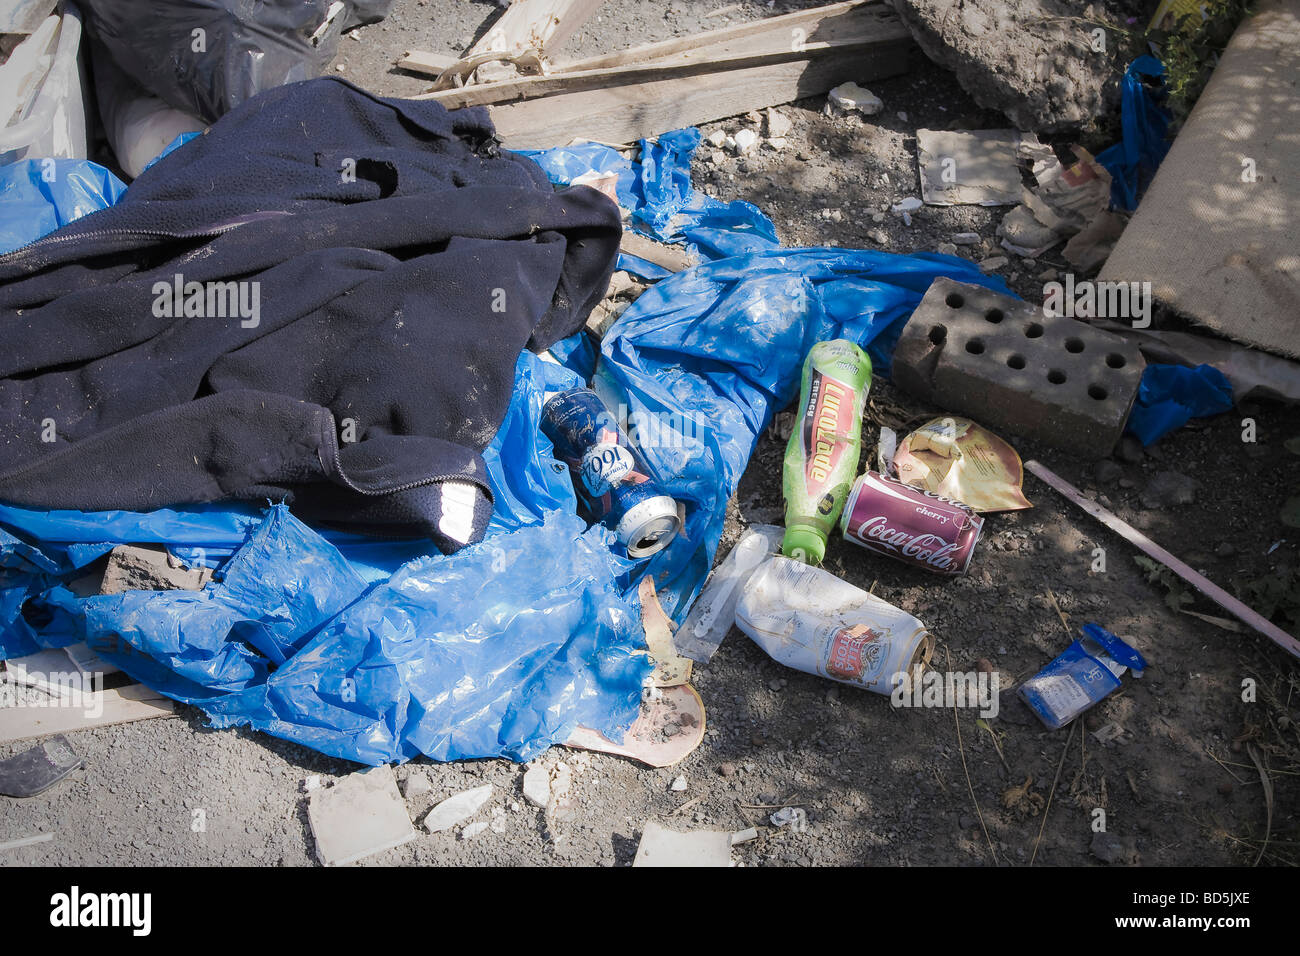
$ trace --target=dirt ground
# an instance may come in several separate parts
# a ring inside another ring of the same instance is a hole
[[[824,567],[919,617],[937,638],[936,666],[965,672],[985,658],[1001,673],[1000,715],[979,727],[973,710],[891,709],[888,700],[781,667],[736,629],[693,681],[708,710],[706,740],[683,764],[655,771],[616,757],[555,749],[538,759],[548,767],[564,760],[575,774],[576,806],[552,829],[521,796],[522,767],[501,759],[441,765],[421,760],[396,769],[413,819],[450,794],[491,782],[494,797],[474,818],[492,827],[470,837],[459,826],[367,859],[366,865],[630,865],[645,821],[655,817],[672,829],[760,829],[759,839],[733,848],[742,865],[1124,865],[1250,865],[1270,832],[1262,863],[1300,862],[1300,665],[1254,632],[1233,633],[1171,608],[1164,586],[1147,580],[1130,547],[1033,477],[1025,478],[1033,510],[990,516],[967,577],[936,578],[832,539]],[[200,712],[180,707],[180,716],[70,735],[86,769],[37,798],[0,803],[0,842],[52,830],[53,841],[0,854],[0,864],[308,865],[315,861],[302,781],[316,774],[326,783],[358,768],[259,733],[207,730]],[[908,227],[887,206],[917,191],[915,129],[1000,127],[1006,120],[970,102],[951,75],[919,57],[908,75],[869,85],[887,107],[870,119],[824,116],[821,97],[782,109],[794,124],[787,150],[713,161],[706,146],[696,158],[695,185],[722,199],[745,198],[771,215],[786,245],[838,245],[900,252],[933,251],[957,232],[979,232],[984,245],[960,249],[974,260],[994,255],[1001,208],[922,208]],[[1038,459],[1229,590],[1260,580],[1295,581],[1300,534],[1279,521],[1281,503],[1296,492],[1297,460],[1282,444],[1300,433],[1300,410],[1258,401],[1214,419],[1194,422],[1129,460],[1085,461],[1007,434],[1024,459]],[[1048,732],[1015,696],[1014,687],[1055,657],[1090,620],[1137,645],[1151,666],[1070,728]],[[455,0],[397,0],[389,19],[341,40],[341,74],[380,93],[410,95],[427,84],[389,66],[405,49],[463,50],[483,28],[495,4]],[[817,4],[752,2],[731,16],[704,18],[724,2],[618,0],[571,42],[568,53],[587,54]],[[722,556],[749,523],[780,522],[783,441],[764,435],[728,511]],[[879,425],[920,424],[932,412],[880,380],[872,386],[863,451],[874,447]],[[1030,263],[1013,256],[1000,274],[1025,298],[1041,300],[1044,268],[1065,269],[1058,253]],[[1166,471],[1196,482],[1191,504],[1163,504],[1148,487]],[[768,826],[769,808],[805,807],[810,826],[802,832]],[[1271,813],[1251,751],[1272,773]],[[1113,724],[1120,734],[1102,744],[1093,732]],[[1200,597],[1185,608],[1224,616]],[[1093,831],[1097,807],[1106,812],[1106,835]],[[1255,442],[1243,441],[1244,418],[1255,421]],[[1257,687],[1254,702],[1242,701],[1247,678]],[[205,810],[206,830],[191,827],[197,809]],[[1105,551],[1105,571],[1094,571],[1096,547]],[[737,119],[703,128],[737,129]],[[1,758],[26,747],[0,747]]]

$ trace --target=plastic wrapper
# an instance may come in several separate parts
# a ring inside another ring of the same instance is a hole
[[[1132,669],[1135,676],[1140,677],[1147,665],[1141,654],[1119,638],[1094,623],[1083,625],[1083,639],[1073,643],[1060,655],[1035,676],[1025,681],[1017,693],[1050,729],[1057,729],[1069,722],[1121,686],[1120,678],[1126,670]]]
[[[1133,434],[1146,446],[1185,424],[1193,417],[1204,417],[1228,411],[1233,407],[1233,392],[1231,383],[1223,373],[1211,365],[1202,365],[1192,368],[1178,365],[1148,364],[1144,370],[1137,395],[1125,429]]]
[[[85,158],[87,154],[86,92],[80,57],[83,18],[75,5],[66,2],[61,12],[48,18],[14,50],[0,68],[0,165],[30,158]]]
[[[1023,469],[1020,457],[1011,445],[997,435],[968,419],[948,416],[931,420],[909,434],[899,444],[891,459],[901,481],[925,491],[962,502],[979,512],[1020,510],[1033,507],[1022,493]]]
[[[1165,90],[1165,66],[1152,55],[1143,55],[1134,60],[1126,71],[1122,82],[1121,105],[1122,139],[1098,154],[1095,160],[1112,174],[1111,203],[1113,208],[1130,211],[1136,209],[1140,197],[1150,183],[1169,148],[1166,138],[1171,116],[1161,104]],[[1158,81],[1154,89],[1148,89],[1146,80]]]
[[[0,255],[30,243],[77,219],[117,203],[127,187],[111,171],[91,161],[78,159],[30,159],[0,167]]]
[[[392,0],[345,0],[342,9],[331,18],[331,0],[158,0],[84,0],[87,29],[102,48],[124,72],[144,89],[177,109],[211,122],[264,89],[317,77],[334,56],[341,31],[355,24],[377,20],[385,15]]]

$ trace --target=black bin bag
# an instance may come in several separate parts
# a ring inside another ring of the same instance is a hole
[[[263,90],[318,76],[333,58],[342,30],[384,18],[393,0],[81,0],[88,31],[100,49],[140,86],[174,106],[211,122]]]

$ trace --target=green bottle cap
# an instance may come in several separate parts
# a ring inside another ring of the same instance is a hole
[[[786,529],[781,550],[784,556],[811,565],[820,565],[824,557],[826,542],[824,538],[815,528],[804,526],[795,526]]]

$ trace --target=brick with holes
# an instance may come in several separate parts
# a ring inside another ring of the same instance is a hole
[[[1120,438],[1146,364],[1137,348],[1119,337],[1069,317],[1045,315],[1042,307],[980,287],[940,277],[934,280],[903,331],[893,356],[893,382],[914,396],[975,419],[981,424],[1042,442],[1083,457],[1097,458],[1109,455]]]

